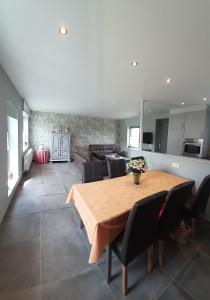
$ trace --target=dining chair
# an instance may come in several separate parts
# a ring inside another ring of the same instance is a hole
[[[158,237],[159,251],[159,265],[162,266],[163,264],[163,258],[164,242],[174,230],[178,227],[180,223],[183,219],[183,214],[185,210],[185,205],[189,195],[193,192],[192,191],[194,185],[194,181],[189,181],[189,182],[177,185],[177,186],[170,190],[167,196],[167,198],[160,216],[159,215],[158,229],[157,233]]]
[[[161,208],[166,198],[167,191],[164,191],[154,194],[135,203],[129,215],[125,230],[125,231],[118,236],[111,244],[109,247],[109,253],[107,267],[108,268],[107,272],[108,276],[107,275],[108,284],[111,280],[112,255],[112,251],[116,254],[122,265],[122,290],[125,296],[128,291],[127,284],[128,286],[128,264],[147,249],[148,257],[148,271],[152,271],[153,261],[153,244],[155,237],[156,229],[158,221],[158,216]]]
[[[124,159],[107,159],[108,174],[109,178],[114,178],[127,175],[126,174],[126,164]]]
[[[131,160],[144,160],[144,156],[138,156],[136,157],[132,157]]]
[[[82,183],[88,183],[103,180],[102,167],[102,162],[87,162],[82,164]]]
[[[195,239],[196,235],[196,224],[199,219],[203,222],[206,209],[210,195],[210,175],[207,175],[203,180],[200,185],[195,196],[192,206],[189,208],[186,207],[185,215],[185,219],[191,220],[192,228],[192,235]]]
[[[82,163],[82,183],[88,183],[103,180],[103,175],[102,171],[103,169],[102,162],[84,162],[86,163]],[[82,220],[80,217],[79,223],[79,227],[82,228],[84,227],[84,225]]]

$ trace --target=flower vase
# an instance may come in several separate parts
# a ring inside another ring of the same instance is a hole
[[[134,184],[139,185],[140,183],[140,181],[141,173],[139,173],[133,172],[133,176]]]

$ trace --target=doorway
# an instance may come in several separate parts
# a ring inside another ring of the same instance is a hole
[[[167,153],[167,146],[168,134],[169,118],[165,118],[161,119],[156,119],[156,123],[155,138],[155,152],[163,153]]]

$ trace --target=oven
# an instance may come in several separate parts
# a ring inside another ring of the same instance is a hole
[[[203,146],[203,139],[184,139],[182,153],[183,156],[187,156],[199,158],[202,158]]]

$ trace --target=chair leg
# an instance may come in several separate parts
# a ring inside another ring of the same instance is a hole
[[[163,259],[164,245],[164,241],[163,240],[159,240],[158,243],[158,250],[159,262],[159,266],[162,267],[163,265]]]
[[[79,224],[79,228],[82,229],[84,226],[82,219],[80,218]]]
[[[112,267],[112,250],[110,245],[107,245],[106,248],[106,278],[108,285],[111,281],[111,277]]]
[[[205,225],[205,215],[202,215],[201,218],[201,228],[203,229]]]
[[[195,240],[196,236],[196,218],[192,218],[192,236]]]
[[[148,261],[147,264],[148,272],[151,272],[153,268],[153,245],[151,245],[147,250],[147,257]]]
[[[128,266],[126,266],[122,265],[122,291],[125,296],[127,295],[128,291]]]

